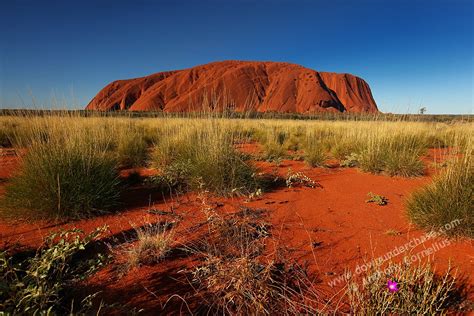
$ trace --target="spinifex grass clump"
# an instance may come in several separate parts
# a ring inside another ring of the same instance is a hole
[[[374,135],[368,136],[362,150],[359,155],[359,164],[362,170],[373,173],[379,173],[383,171],[392,176],[398,175],[406,177],[423,175],[424,165],[420,159],[425,149],[424,144],[420,138],[415,136],[402,134],[390,136],[381,134],[383,135]]]
[[[30,146],[23,158],[21,168],[6,188],[4,213],[8,216],[16,216],[20,213],[35,217],[55,217],[78,218],[109,210],[117,203],[119,196],[117,162],[113,155],[108,150],[108,142],[103,140],[106,135],[91,132],[85,133],[82,126],[75,126],[65,119],[51,118],[49,120],[63,120],[64,126],[56,125],[57,121],[49,126],[48,132],[49,136],[46,140],[40,136],[29,140]]]
[[[148,145],[145,132],[147,132],[143,129],[133,125],[128,127],[126,131],[122,130],[117,140],[117,154],[120,165],[124,167],[133,167],[144,166],[148,158]]]
[[[411,196],[407,203],[407,211],[409,216],[414,223],[426,229],[441,229],[448,235],[454,236],[458,235],[463,236],[474,237],[474,165],[472,161],[473,154],[472,146],[463,153],[463,157],[458,157],[430,184],[416,192]],[[451,223],[456,223],[456,225],[450,225],[449,229],[443,229],[445,226]]]
[[[424,167],[423,163],[420,159],[425,151],[425,145],[422,137],[410,134],[408,135],[403,135],[391,137],[387,145],[388,153],[385,159],[385,170],[390,175],[397,175],[406,177],[423,175]]]
[[[369,269],[361,285],[352,280],[348,287],[348,294],[350,302],[351,314],[356,315],[443,315],[450,311],[457,311],[464,295],[462,285],[448,271],[442,276],[435,275],[430,265],[411,266],[405,263],[399,264],[390,263],[385,269],[379,266]]]
[[[295,151],[302,149],[306,134],[306,130],[304,126],[299,126],[295,128],[290,129],[290,134],[285,141],[284,144],[286,149],[288,150]]]
[[[210,121],[206,125],[179,127],[177,131],[169,130],[155,149],[154,160],[166,178],[173,183],[175,178],[182,182],[190,189],[201,189],[208,190],[220,195],[247,194],[255,191],[258,187],[258,182],[256,178],[256,170],[245,160],[243,155],[234,148],[234,141],[237,137],[234,133],[216,121]]]
[[[359,152],[360,144],[360,139],[351,135],[349,136],[352,138],[333,138],[328,141],[330,141],[331,153],[334,157],[334,158],[338,159],[342,161],[347,159],[347,157],[356,155],[357,152]]]
[[[261,141],[263,142],[263,149],[264,153],[263,158],[269,161],[279,161],[284,158],[287,154],[284,144],[288,136],[286,132],[277,129],[277,127],[272,127],[266,133]]]
[[[304,160],[309,166],[314,167],[323,166],[325,161],[327,157],[322,141],[318,138],[316,134],[312,133],[308,133],[305,141],[304,148]]]

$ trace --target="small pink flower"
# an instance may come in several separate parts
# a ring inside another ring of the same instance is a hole
[[[391,293],[397,292],[399,290],[398,287],[398,283],[396,281],[388,280],[387,287]]]

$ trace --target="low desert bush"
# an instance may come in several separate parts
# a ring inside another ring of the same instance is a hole
[[[31,146],[22,160],[22,166],[20,170],[11,180],[6,189],[3,211],[5,215],[17,216],[21,214],[36,217],[56,217],[79,218],[109,210],[118,203],[119,193],[119,182],[116,159],[109,152],[104,143],[99,141],[100,135],[85,138],[83,133],[65,128],[53,131],[47,141],[40,139],[31,140]]]
[[[106,262],[107,257],[99,254],[88,259],[80,259],[87,245],[96,240],[106,231],[107,227],[97,229],[88,235],[84,235],[82,231],[75,229],[51,234],[46,239],[43,246],[32,257],[19,261],[8,255],[4,252],[0,252],[0,314],[13,315],[43,315],[66,314],[72,313],[74,304],[66,299],[69,295],[66,291],[73,289],[76,284],[90,275]],[[86,312],[85,307],[91,307],[86,305],[91,302],[82,301],[79,308],[73,312]]]
[[[303,173],[301,172],[293,172],[290,168],[287,173],[286,180],[286,185],[288,188],[305,186],[303,187],[307,187],[314,188],[319,185],[313,180]]]
[[[426,146],[423,137],[415,134],[402,135],[404,134],[391,137],[387,145],[388,153],[385,159],[385,170],[389,175],[393,176],[395,175],[407,177],[418,176],[422,175],[424,171],[424,167],[423,163],[420,159],[426,150]]]
[[[359,165],[360,158],[358,154],[353,153],[349,154],[351,155],[345,156],[343,160],[341,160],[341,164],[340,162],[341,167],[351,168],[356,167]]]
[[[455,221],[459,221],[458,225],[450,229],[445,231],[446,234],[454,236],[458,235],[463,236],[474,237],[474,165],[472,162],[472,147],[471,150],[464,153],[464,157],[459,157],[451,163],[434,179],[432,183],[413,193],[407,202],[406,207],[409,218],[416,224],[421,227],[429,230],[442,228],[446,225]]]
[[[369,192],[368,195],[369,199],[366,200],[366,203],[374,203],[380,206],[383,206],[388,204],[388,199],[384,196],[372,193],[373,192]]]
[[[144,264],[150,264],[157,263],[165,257],[172,248],[173,244],[175,241],[175,235],[172,223],[155,223],[157,224],[148,223],[140,227],[135,228],[137,235],[137,239],[125,252],[127,259],[126,265],[128,269]]]
[[[67,127],[63,119],[54,118],[45,118],[26,115],[25,117],[20,116],[4,117],[1,123],[4,125],[10,144],[17,148],[25,148],[38,141],[47,141],[54,130],[62,125],[63,128]]]
[[[230,256],[241,255],[243,250],[246,255],[253,257],[260,255],[262,252],[265,239],[270,235],[270,230],[271,226],[263,219],[268,211],[261,209],[242,208],[239,212],[225,216],[217,212],[215,208],[203,203],[202,210],[207,219],[208,230],[209,234],[208,238],[204,239],[202,245],[198,248],[204,249],[206,255],[217,256]]]
[[[146,144],[149,147],[159,142],[163,134],[163,126],[161,125],[157,125],[153,124],[153,120],[152,122],[148,122],[148,124],[144,124],[142,125],[140,130],[138,131]]]
[[[372,267],[368,272],[361,285],[352,280],[348,286],[348,295],[350,303],[351,314],[358,315],[387,315],[391,314],[402,315],[439,315],[458,310],[464,296],[464,289],[461,283],[447,271],[443,276],[436,275],[429,264],[415,266],[411,266],[405,263],[399,264],[390,263],[384,270],[381,266]]]

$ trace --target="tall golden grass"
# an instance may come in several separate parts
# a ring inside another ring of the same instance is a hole
[[[405,177],[422,175],[426,166],[421,159],[428,149],[447,147],[456,152],[453,159],[444,166],[432,166],[442,169],[432,184],[412,196],[407,204],[408,214],[416,224],[428,229],[438,227],[460,217],[464,226],[460,226],[454,234],[472,236],[473,210],[473,167],[472,163],[474,127],[472,123],[443,123],[392,121],[310,121],[233,119],[211,117],[172,118],[80,117],[69,113],[54,116],[0,116],[0,145],[13,146],[22,159],[22,165],[15,176],[7,183],[3,213],[12,216],[22,214],[73,218],[94,215],[103,211],[112,211],[119,201],[119,193],[122,188],[118,173],[121,168],[133,166],[158,168],[161,174],[167,175],[187,189],[203,191],[221,195],[248,194],[259,189],[258,171],[250,160],[235,148],[237,143],[253,141],[262,143],[267,159],[274,160],[282,159],[301,149],[309,165],[321,165],[327,157],[342,161],[348,158],[363,171]],[[208,216],[209,232],[219,238],[209,239],[203,256],[205,261],[194,273],[199,289],[208,295],[206,303],[220,312],[253,314],[286,312],[292,314],[317,312],[318,297],[311,282],[304,288],[293,286],[289,281],[299,279],[273,263],[257,260],[268,236],[268,226],[242,220],[242,215],[234,218],[228,219]],[[394,301],[382,283],[367,284],[352,293],[352,311],[357,314],[384,312],[416,312],[420,306],[418,298],[428,298],[436,308],[427,310],[443,311],[447,293],[453,289],[454,283],[445,282],[433,289],[430,284],[435,279],[429,269],[398,271],[395,276],[407,284],[421,285],[397,303],[403,309],[393,310],[383,307]],[[169,250],[171,237],[162,239],[161,230],[142,233],[143,250],[157,253],[157,260]]]
[[[66,112],[62,115],[48,116],[0,116],[0,143],[21,150],[26,149],[23,168],[7,188],[7,196],[28,208],[50,201],[43,209],[54,209],[57,214],[67,213],[66,207],[74,209],[77,203],[84,213],[102,208],[107,209],[117,201],[117,191],[116,172],[119,168],[133,166],[154,166],[177,176],[190,189],[203,189],[223,195],[236,194],[249,194],[260,188],[255,175],[257,171],[246,157],[236,150],[234,145],[241,142],[255,141],[262,143],[266,159],[275,160],[286,158],[293,151],[303,151],[303,156],[311,166],[323,165],[325,158],[333,158],[342,161],[350,157],[352,165],[358,165],[363,171],[405,177],[423,175],[426,168],[421,159],[429,148],[451,147],[456,149],[461,157],[469,158],[472,154],[472,139],[474,128],[471,122],[442,123],[395,121],[310,121],[218,118],[211,115],[191,118],[181,117],[172,118],[82,117]],[[107,176],[104,195],[95,187],[84,184],[86,180],[102,174]],[[83,196],[71,196],[70,202],[66,202],[67,191],[90,186]],[[29,188],[35,183],[41,183],[41,188],[50,188],[46,196],[35,194]],[[459,174],[469,174],[470,166],[455,173],[455,164],[448,164],[446,173]],[[103,207],[90,201],[107,200],[111,200]],[[61,182],[69,177],[79,180]],[[88,195],[98,195],[89,199]]]

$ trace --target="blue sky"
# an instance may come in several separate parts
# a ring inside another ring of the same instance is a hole
[[[414,112],[421,106],[427,107],[429,113],[473,114],[473,0],[402,0],[262,1],[226,0],[216,1],[42,1],[15,0],[2,3],[0,14],[0,108],[30,107],[34,97],[36,106],[83,108],[97,92],[110,81],[142,76],[161,71],[186,68],[213,61],[231,59],[293,62],[319,71],[346,72],[360,76],[368,82],[380,111],[401,113]]]

